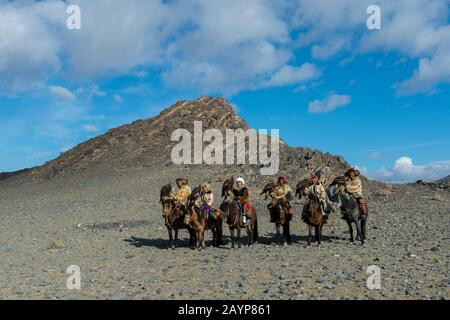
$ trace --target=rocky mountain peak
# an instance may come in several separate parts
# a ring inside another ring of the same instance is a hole
[[[54,177],[75,174],[80,171],[100,169],[114,171],[124,171],[139,168],[164,168],[174,165],[171,160],[171,151],[177,142],[171,141],[171,136],[174,130],[181,128],[193,132],[194,122],[201,121],[204,129],[215,128],[223,131],[227,129],[249,129],[247,122],[236,114],[235,108],[223,98],[204,96],[192,101],[182,100],[165,109],[157,116],[149,119],[141,120],[110,130],[104,134],[82,143],[41,166],[30,169],[17,174],[9,174],[4,176],[9,179],[19,177],[23,179],[35,181],[48,180]],[[280,146],[280,173],[288,175],[296,179],[308,176],[311,171],[320,172],[324,179],[331,179],[332,175],[340,174],[349,166],[342,157],[327,154],[304,147],[294,149],[283,142]],[[264,182],[272,177],[260,177],[259,172],[260,165],[248,165],[224,166],[216,165],[207,167],[211,174],[233,173],[247,175],[249,180]]]

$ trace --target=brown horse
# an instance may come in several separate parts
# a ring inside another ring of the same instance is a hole
[[[202,249],[205,245],[205,230],[211,230],[213,235],[213,240],[212,245],[217,247],[223,245],[223,213],[215,209],[214,217],[210,217],[208,212],[204,211],[198,204],[201,197],[201,185],[192,191],[189,197],[187,206],[189,211],[191,215],[191,227],[195,230],[196,234],[197,242],[197,248]]]
[[[271,206],[271,210],[269,207],[269,213],[272,209],[271,215],[272,214],[276,228],[277,234],[277,241],[278,245],[284,245],[284,243],[291,244],[290,223],[292,219],[292,215],[288,211],[288,201],[284,199],[279,199],[276,203],[272,203],[268,206]],[[275,187],[277,186],[273,182],[266,185],[261,195],[265,193],[265,199],[267,200]],[[288,198],[292,197],[288,194]]]
[[[230,230],[232,244],[232,248],[235,248],[235,240],[234,231],[237,230],[238,248],[241,248],[241,244],[240,240],[241,234],[241,229],[246,229],[248,238],[248,245],[250,246],[258,240],[258,227],[257,214],[255,208],[253,207],[249,210],[245,212],[249,218],[246,224],[243,223],[242,214],[242,207],[239,199],[235,198],[232,191],[233,184],[229,181],[234,181],[233,177],[232,179],[225,181],[222,189],[223,201],[220,207],[220,209],[223,213]]]
[[[319,199],[316,195],[311,194],[307,197],[309,198],[308,213],[303,216],[303,221],[307,224],[309,229],[308,240],[308,245],[312,244],[311,243],[312,237],[312,228],[316,229],[315,230],[315,238],[320,246],[322,239],[322,230],[324,222],[324,219]]]
[[[160,203],[162,204],[163,216],[169,235],[169,241],[170,239],[169,247],[176,248],[178,241],[178,230],[183,229],[187,229],[190,235],[189,246],[194,245],[196,237],[195,232],[190,226],[184,224],[183,219],[182,208],[176,206],[170,196],[172,188],[170,184],[169,184],[162,187],[160,195]]]
[[[308,226],[308,245],[312,244],[311,243],[312,237],[312,230],[314,227],[316,240],[320,246],[322,239],[322,231],[324,223],[325,222],[319,198],[311,192],[308,196],[308,201],[306,205],[307,206],[306,210],[302,214],[302,219]],[[298,183],[296,193],[296,194],[300,200],[303,195],[303,192],[310,182],[308,178]]]

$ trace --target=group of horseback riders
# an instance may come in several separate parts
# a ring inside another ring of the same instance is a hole
[[[293,209],[290,203],[293,197],[291,188],[288,183],[286,176],[280,176],[276,184],[266,195],[273,200],[267,205],[270,215],[270,222],[275,222],[274,209],[280,202],[285,208],[287,213],[292,217],[293,213]],[[331,211],[326,200],[326,192],[324,187],[315,173],[311,173],[307,184],[302,192],[307,200],[303,208],[302,215],[308,214],[309,208],[309,195],[315,195],[318,199],[326,222]],[[187,204],[191,191],[186,178],[178,178],[176,181],[176,187],[171,190],[170,198],[175,206],[179,208],[180,212],[184,217],[183,223],[188,226],[191,221],[191,216],[189,210],[187,210]],[[359,170],[351,168],[345,172],[345,192],[355,198],[360,206],[360,211],[363,215],[367,210],[363,198],[361,181],[359,177]],[[246,224],[249,217],[245,212],[249,212],[252,207],[250,200],[250,193],[245,184],[244,178],[238,177],[235,181],[234,187],[226,192],[237,200],[240,205],[243,223]],[[196,205],[201,208],[201,211],[207,213],[208,217],[215,218],[219,217],[219,211],[214,206],[214,195],[208,183],[201,184],[201,194]]]
[[[173,188],[170,197],[176,207],[178,207],[180,211],[184,216],[183,224],[188,225],[191,221],[191,215],[186,206],[192,189],[188,185],[188,180],[185,178],[178,178],[176,181],[176,188]],[[195,204],[200,208],[202,212],[207,212],[209,217],[216,218],[218,215],[219,210],[215,209],[213,205],[214,201],[214,195],[208,183],[203,183],[201,186],[201,192],[200,197]],[[231,191],[234,198],[238,200],[242,209],[242,212],[244,223],[246,223],[245,209],[252,205],[249,200],[249,191],[245,185],[245,181],[241,176],[235,180],[236,185]]]

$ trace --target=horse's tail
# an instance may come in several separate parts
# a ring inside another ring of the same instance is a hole
[[[258,220],[259,219],[255,218],[255,222],[253,232],[253,241],[255,242],[257,241],[259,236],[258,233]]]

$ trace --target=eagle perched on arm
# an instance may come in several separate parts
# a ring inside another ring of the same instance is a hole
[[[222,197],[224,197],[228,192],[233,190],[235,180],[234,177],[232,177],[229,179],[224,181],[222,188]]]
[[[265,200],[267,200],[268,196],[273,190],[276,186],[276,184],[275,182],[271,182],[267,184],[264,188],[260,195],[266,194],[265,195]]]
[[[295,196],[299,198],[297,199],[301,199],[301,198],[303,194],[303,191],[311,184],[310,179],[304,179],[298,183],[296,187],[296,191]]]
[[[170,197],[171,191],[172,191],[172,187],[170,183],[162,187],[160,194],[160,203],[162,203],[164,199],[165,198]]]

